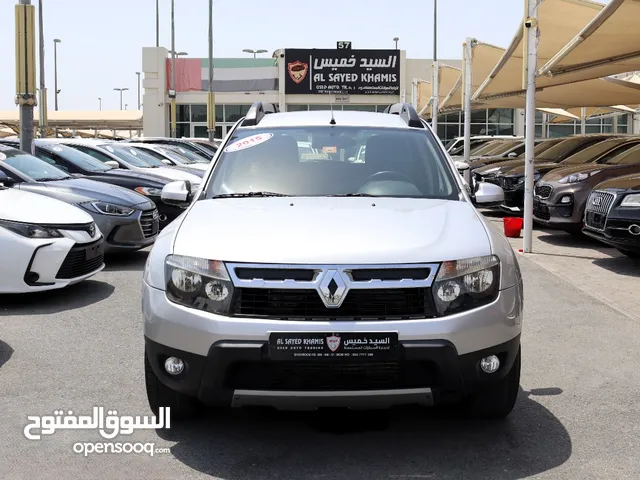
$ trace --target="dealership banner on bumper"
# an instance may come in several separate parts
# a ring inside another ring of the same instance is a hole
[[[338,94],[361,95],[400,95],[400,50],[359,50],[337,49],[285,49],[286,72],[285,79],[285,94]]]

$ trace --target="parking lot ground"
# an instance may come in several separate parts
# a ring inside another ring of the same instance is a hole
[[[562,231],[547,229],[534,225],[533,238],[533,252],[522,255],[588,294],[595,297],[623,314],[640,321],[640,260],[626,257],[615,249],[583,235],[575,236]],[[503,213],[484,211],[486,217],[494,222],[502,224]],[[522,237],[509,239],[516,252],[523,248],[523,239]]]
[[[535,263],[530,255],[521,259],[525,288],[522,389],[514,413],[504,422],[491,423],[462,421],[443,409],[400,408],[389,412],[360,412],[288,413],[255,411],[222,411],[183,425],[172,421],[169,431],[142,430],[112,441],[149,442],[170,452],[154,454],[95,454],[85,457],[72,451],[74,443],[104,441],[96,431],[61,431],[30,441],[22,434],[29,415],[51,415],[55,409],[70,409],[77,414],[88,414],[95,405],[126,415],[150,415],[144,393],[142,336],[139,293],[145,252],[115,261],[93,279],[63,291],[33,296],[0,298],[0,479],[111,479],[216,478],[229,480],[262,479],[491,479],[552,478],[574,480],[640,478],[640,369],[640,323],[622,314]]]

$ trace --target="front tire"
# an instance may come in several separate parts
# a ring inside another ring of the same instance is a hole
[[[520,386],[521,360],[521,349],[519,348],[513,365],[509,373],[501,380],[486,386],[481,390],[473,394],[467,399],[466,406],[467,413],[472,417],[478,419],[499,419],[507,417],[511,412],[515,406]]]
[[[197,416],[200,410],[200,404],[196,398],[173,390],[168,387],[161,382],[153,370],[150,363],[145,348],[145,380],[148,402],[151,409],[157,417],[160,407],[170,407],[170,418],[179,420],[193,418]]]

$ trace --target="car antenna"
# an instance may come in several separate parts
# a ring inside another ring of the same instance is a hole
[[[330,125],[335,125],[336,123],[334,116],[333,109],[333,103],[334,99],[332,99],[330,103],[331,115]]]

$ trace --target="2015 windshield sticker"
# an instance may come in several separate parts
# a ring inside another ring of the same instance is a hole
[[[267,141],[273,137],[273,133],[265,133],[261,134],[258,134],[243,138],[233,143],[225,148],[223,152],[230,153],[235,152],[256,146]]]

